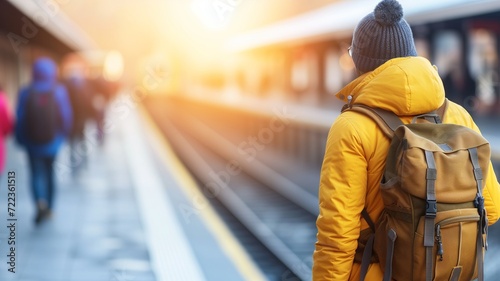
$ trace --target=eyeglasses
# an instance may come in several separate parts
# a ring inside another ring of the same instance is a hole
[[[351,58],[352,56],[352,46],[349,46],[348,49],[348,53]]]

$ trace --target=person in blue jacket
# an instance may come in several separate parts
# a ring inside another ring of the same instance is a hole
[[[29,160],[31,175],[31,188],[37,211],[35,222],[37,224],[46,219],[50,219],[55,189],[55,177],[54,164],[56,157],[72,126],[72,111],[66,88],[57,81],[58,70],[54,61],[49,58],[43,57],[36,60],[33,64],[31,83],[20,90],[18,98],[16,115],[17,119],[15,133],[17,142],[26,149]]]

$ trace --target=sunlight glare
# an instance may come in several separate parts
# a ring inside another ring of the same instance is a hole
[[[200,0],[192,0],[190,7],[193,12],[197,17],[203,25],[206,28],[214,31],[221,30],[227,27],[228,19],[228,15],[230,6],[224,6],[224,3],[220,1]]]
[[[103,75],[106,80],[111,81],[116,81],[120,79],[123,73],[124,69],[124,65],[123,58],[120,52],[116,51],[110,51],[106,56],[104,64]]]

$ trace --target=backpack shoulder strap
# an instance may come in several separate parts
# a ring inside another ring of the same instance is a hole
[[[405,124],[403,123],[396,114],[390,111],[385,110],[378,108],[374,108],[361,104],[353,104],[352,106],[343,108],[342,111],[343,112],[348,110],[357,112],[365,115],[369,117],[376,122],[386,136],[392,139],[394,131],[400,126]],[[434,113],[440,118],[438,123],[441,123],[448,107],[448,99],[445,99],[444,103],[435,111],[430,113]]]
[[[352,106],[343,110],[344,111],[348,110],[358,112],[365,115],[369,117],[376,122],[379,127],[387,137],[392,138],[395,130],[401,125],[403,125],[403,123],[396,114],[392,112],[384,110],[377,108],[372,108],[368,106],[361,104],[353,104]]]
[[[445,100],[443,104],[436,110],[436,112],[441,119],[441,121],[443,120],[446,113],[446,111],[448,107],[448,102],[449,102],[447,98],[445,98]]]

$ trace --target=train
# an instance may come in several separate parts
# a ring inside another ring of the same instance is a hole
[[[353,30],[360,19],[373,10],[378,1],[368,0],[356,0],[354,1],[336,1],[324,7],[229,38],[224,46],[228,52],[228,56],[219,63],[223,66],[192,77],[190,83],[198,86],[191,88],[197,91],[201,88],[212,93],[224,97],[251,97],[262,100],[275,99],[315,108],[341,108],[333,95],[356,76],[353,63],[347,51],[351,43]],[[483,116],[500,116],[499,57],[500,53],[500,1],[488,0],[448,0],[444,1],[424,0],[417,1],[401,0],[406,19],[412,28],[418,55],[428,58],[437,67],[445,85],[448,98],[462,105],[473,114]]]

